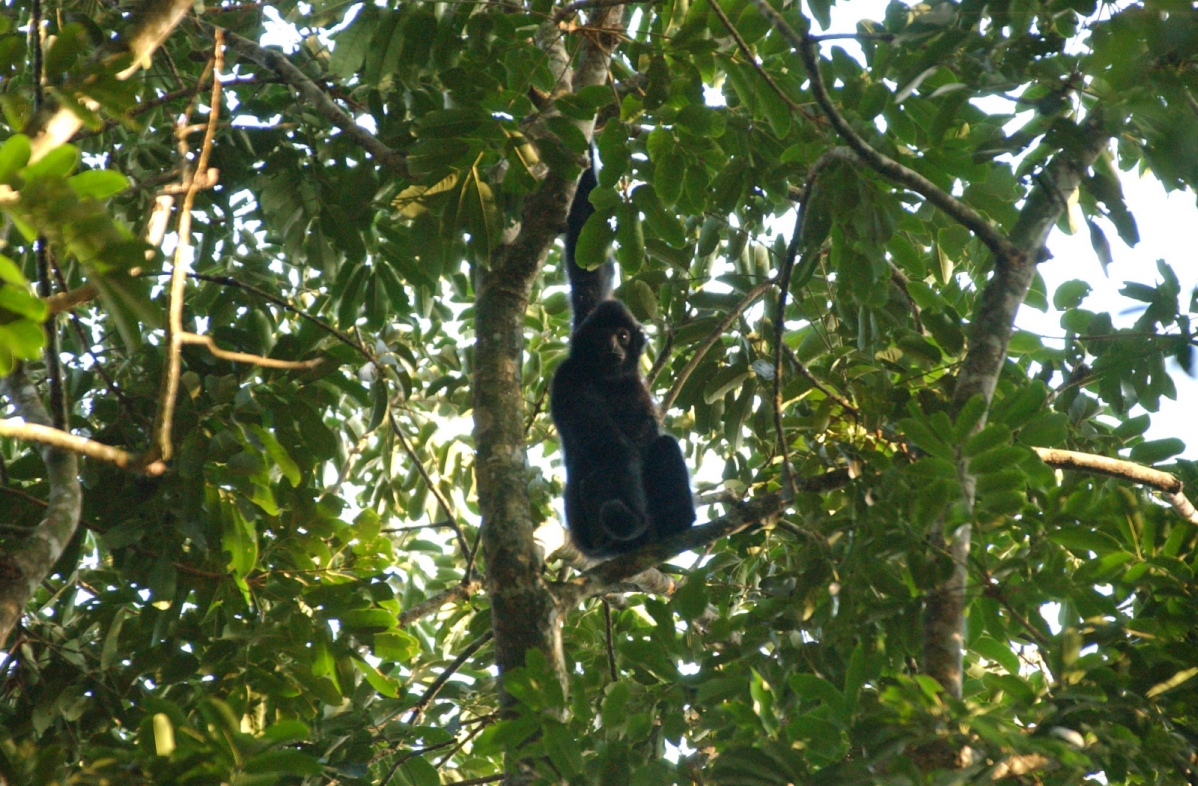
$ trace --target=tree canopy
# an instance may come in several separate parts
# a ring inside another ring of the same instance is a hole
[[[1185,0],[1114,5],[1088,0],[898,3],[846,34],[827,35],[833,3],[748,0],[230,3],[13,0],[0,14],[0,642],[0,782],[11,784],[656,784],[1193,783],[1198,777],[1197,513],[1184,492],[1198,477],[1179,440],[1144,438],[1161,398],[1178,396],[1170,370],[1194,371],[1196,293],[1185,294],[1169,260],[1122,293],[1142,309],[1128,328],[1091,302],[1083,279],[1046,288],[1052,232],[1085,233],[1105,266],[1113,237],[1135,246],[1139,231],[1119,185],[1132,172],[1190,191],[1198,180],[1198,15]],[[561,452],[546,406],[550,376],[568,350],[570,318],[559,236],[590,150],[602,164],[577,253],[581,265],[619,262],[618,296],[647,327],[646,377],[697,478],[701,527],[595,567],[561,541]],[[1059,314],[1061,341],[1014,329],[1021,306]]]

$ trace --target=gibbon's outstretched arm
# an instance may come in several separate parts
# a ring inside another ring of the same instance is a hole
[[[590,193],[598,185],[593,167],[588,167],[582,174],[567,219],[565,254],[567,274],[571,289],[571,302],[573,314],[573,330],[577,329],[598,304],[612,295],[614,280],[614,263],[609,259],[596,269],[586,270],[576,264],[575,253],[582,228],[595,210],[589,199]]]

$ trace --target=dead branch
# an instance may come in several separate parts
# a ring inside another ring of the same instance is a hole
[[[9,437],[28,442],[33,442],[93,458],[110,463],[120,468],[154,476],[162,474],[165,470],[165,465],[160,462],[152,462],[144,467],[138,457],[122,449],[110,446],[45,425],[14,419],[0,419],[0,436]]]
[[[215,42],[212,60],[213,83],[207,129],[198,159],[179,213],[178,238],[170,283],[166,349],[167,356],[154,428],[154,443],[151,449],[164,461],[169,460],[173,454],[172,435],[173,418],[181,369],[181,350],[185,340],[183,325],[184,292],[191,261],[191,219],[195,198],[202,183],[207,182],[207,167],[221,107],[221,82],[218,75],[223,69],[224,46],[223,31],[218,28],[214,33]],[[179,135],[180,153],[186,155],[185,136]],[[208,346],[215,354],[218,350],[213,343]],[[179,125],[186,125],[186,115]]]
[[[1198,524],[1198,511],[1183,492],[1183,483],[1174,475],[1129,461],[1102,456],[1071,451],[1036,447],[1032,449],[1047,465],[1057,468],[1100,474],[1129,481],[1152,488],[1160,492],[1179,516],[1194,524]]]
[[[325,362],[323,358],[315,358],[303,361],[291,361],[272,358],[246,353],[221,349],[215,343],[211,336],[203,335],[187,332],[179,333],[179,340],[182,345],[201,345],[207,348],[213,356],[223,360],[250,364],[261,367],[284,370],[305,370],[313,368]]]

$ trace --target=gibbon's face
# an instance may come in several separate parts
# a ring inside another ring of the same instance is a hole
[[[617,373],[622,374],[636,373],[641,353],[645,344],[645,337],[640,325],[621,302],[616,300],[606,300],[601,302],[579,328],[573,340],[572,355],[581,359],[587,364],[609,374]]]

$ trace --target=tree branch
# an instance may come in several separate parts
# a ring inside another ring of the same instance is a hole
[[[673,385],[661,403],[661,409],[663,413],[670,409],[691,375],[711,348],[722,338],[723,334],[740,316],[743,312],[776,283],[776,279],[772,278],[760,283],[746,294],[707,337],[677,376]]]
[[[466,599],[483,587],[480,581],[472,581],[458,584],[411,607],[400,614],[397,619],[397,626],[403,628],[425,617],[438,611],[447,604]]]
[[[524,321],[533,282],[563,226],[578,183],[551,170],[536,190],[526,198],[519,225],[508,227],[502,244],[492,252],[489,267],[475,266],[475,360],[472,382],[476,480],[482,524],[480,535],[494,635],[495,661],[502,675],[525,664],[528,649],[540,650],[553,665],[565,689],[568,683],[561,643],[561,617],[541,576],[542,562],[533,535],[523,411],[523,383]],[[555,81],[554,96],[606,83],[614,37],[610,31],[622,23],[623,5],[600,8],[588,20],[588,25],[603,30],[580,40],[576,69],[571,74],[561,31],[548,19],[535,36]],[[573,121],[587,140],[593,136],[594,120]],[[528,128],[534,140],[551,132],[538,121]],[[509,766],[522,773],[527,767],[517,755]],[[512,700],[501,685],[501,705],[508,708]],[[547,114],[555,112],[551,104],[542,111]]]
[[[0,419],[0,436],[9,437],[23,441],[32,442],[86,456],[110,463],[120,468],[153,476],[161,475],[165,470],[165,465],[156,461],[144,466],[141,458],[122,449],[110,446],[51,427],[38,422],[23,422],[13,419]]]
[[[41,444],[39,452],[46,469],[49,488],[49,497],[44,518],[25,538],[7,545],[0,557],[0,647],[7,641],[11,632],[18,624],[31,597],[62,554],[75,532],[80,518],[82,499],[76,453],[60,444],[45,440],[38,440]],[[50,418],[36,390],[19,366],[0,382],[0,394],[6,395],[13,404],[17,414],[27,422],[21,427],[71,436],[50,427]],[[5,426],[12,421],[0,421],[0,435],[6,435]]]
[[[413,707],[408,720],[408,725],[413,725],[418,722],[424,711],[440,690],[457,671],[480,649],[492,639],[492,631],[487,631],[468,644],[463,650],[441,673],[429,686]],[[383,779],[382,783],[386,783],[390,779]]]
[[[748,501],[732,503],[729,514],[692,528],[662,541],[651,543],[639,549],[601,563],[576,579],[556,585],[554,589],[560,609],[567,610],[589,598],[610,591],[682,552],[699,550],[718,539],[734,534],[754,524],[772,519],[784,511],[793,496],[787,491],[766,494]],[[802,479],[796,484],[799,491],[821,493],[842,487],[850,481],[850,472],[845,469],[838,469],[815,477]]]
[[[402,178],[410,179],[405,155],[390,148],[361,126],[346,112],[342,109],[314,82],[306,76],[280,52],[266,49],[233,33],[226,33],[226,44],[230,50],[272,71],[295,90],[308,106],[327,119],[386,168]],[[210,34],[214,34],[215,26],[197,19],[197,24]]]
[[[925,177],[874,149],[852,128],[835,107],[823,83],[818,62],[817,43],[810,37],[808,21],[804,18],[804,30],[796,32],[766,0],[752,0],[753,5],[796,50],[804,64],[813,96],[823,113],[846,143],[868,166],[894,182],[919,194],[975,234],[999,259],[1018,260],[1022,252],[1004,235],[978,212],[941,189]]]
[[[223,69],[224,32],[218,28],[214,34],[214,45],[212,61],[213,79],[208,124],[194,172],[187,181],[188,187],[180,209],[177,233],[178,237],[169,289],[166,347],[167,354],[154,426],[154,442],[150,449],[150,456],[167,462],[173,454],[172,433],[174,409],[176,403],[181,367],[181,350],[185,341],[183,327],[183,311],[185,286],[191,263],[191,222],[193,205],[201,183],[207,180],[208,164],[221,105],[221,82],[218,75]],[[185,134],[177,134],[181,156],[181,160],[185,160],[186,149]],[[209,343],[209,349],[216,351],[215,344]]]
[[[997,260],[994,274],[982,290],[972,321],[968,350],[954,392],[952,408],[955,413],[975,395],[981,394],[987,403],[991,400],[1006,354],[1016,315],[1034,278],[1036,265],[1052,228],[1065,209],[1057,194],[1073,192],[1111,138],[1101,107],[1095,106],[1080,127],[1080,143],[1057,154],[1048,165],[1025,201],[1010,238],[1021,252],[1017,257]]]
[[[320,365],[326,360],[320,357],[302,361],[290,361],[235,351],[225,350],[218,347],[211,336],[185,332],[181,332],[179,336],[180,343],[184,345],[201,345],[206,347],[213,356],[223,360],[249,364],[261,367],[285,370],[307,370]]]
[[[559,607],[564,610],[572,608],[583,601],[607,591],[611,586],[620,584],[685,551],[697,550],[709,543],[740,531],[751,525],[776,516],[782,512],[787,501],[782,493],[770,493],[746,502],[736,504],[728,515],[689,529],[662,541],[651,543],[639,549],[604,562],[582,574],[579,578],[557,585],[555,591]]]
[[[1162,493],[1177,514],[1191,523],[1198,524],[1198,511],[1183,492],[1183,483],[1174,475],[1133,462],[1096,455],[1064,450],[1035,447],[1031,449],[1047,464],[1055,468],[1101,474],[1129,481],[1152,488]]]
[[[774,92],[779,96],[792,112],[796,112],[809,121],[816,120],[804,108],[785,93],[772,77],[757,60],[754,54],[718,2],[713,2],[708,5],[718,17],[725,28],[736,44],[742,55],[753,67]]]
[[[974,396],[981,396],[987,406],[974,427],[975,432],[983,427],[1005,359],[1017,312],[1029,289],[1048,235],[1065,208],[1057,192],[1071,193],[1078,186],[1086,171],[1111,139],[1100,107],[1093,107],[1080,129],[1081,144],[1056,154],[1026,200],[1010,237],[1019,251],[1017,255],[997,257],[993,276],[982,290],[974,314],[969,339],[969,347],[956,383],[951,408],[955,416]],[[954,566],[951,578],[928,594],[925,609],[924,669],[953,695],[961,696],[964,616],[971,527],[967,522],[950,535],[946,545]],[[972,509],[977,480],[962,461],[958,469],[966,504]],[[930,535],[935,541],[943,538],[942,521],[937,521]]]

